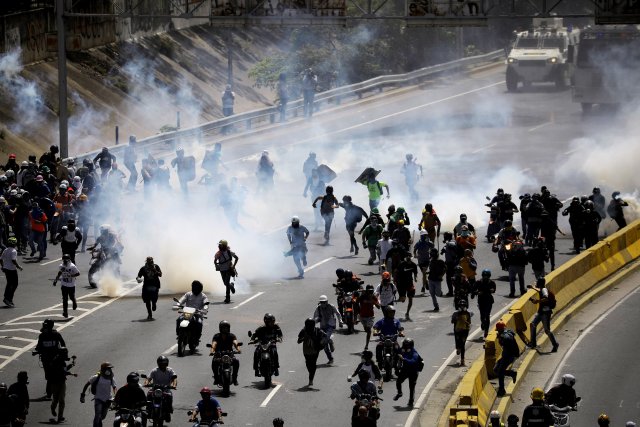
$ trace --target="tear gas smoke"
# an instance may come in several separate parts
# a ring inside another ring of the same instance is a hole
[[[30,126],[38,124],[41,114],[44,110],[43,103],[43,99],[35,82],[26,80],[21,74],[23,67],[21,61],[21,49],[12,51],[0,56],[0,85],[6,97],[10,99],[15,110],[15,116],[16,120],[11,122],[8,126],[14,133],[19,133],[24,129],[28,129]]]

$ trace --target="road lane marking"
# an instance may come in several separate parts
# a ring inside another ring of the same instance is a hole
[[[533,132],[539,129],[548,125],[552,124],[554,122],[548,121],[550,122],[543,123],[539,125],[533,127],[529,129],[528,128],[528,132]]]
[[[266,407],[269,402],[274,396],[280,388],[281,388],[282,384],[278,384],[269,394],[265,400],[264,400],[260,406],[261,407],[263,408]]]
[[[4,329],[0,330],[0,333],[5,332],[29,332],[37,334],[40,334],[41,331],[33,329],[27,328],[18,328],[16,329]]]
[[[177,343],[176,343],[169,348],[163,352],[161,353],[164,354],[169,354],[173,352],[177,347]]]
[[[304,269],[304,271],[305,273],[321,265],[334,259],[335,259],[335,256],[332,256],[308,267]]]
[[[53,263],[60,262],[61,260],[61,258],[57,258],[59,259],[55,259],[44,263],[40,263],[41,266],[45,266]]]
[[[20,337],[10,336],[0,336],[0,339],[7,339],[23,341],[30,342],[37,342],[37,340]]]
[[[244,301],[233,307],[230,309],[236,309],[247,303],[252,300],[260,296],[261,295],[265,293],[263,292],[258,292],[258,293]]]
[[[11,325],[25,325],[34,324],[41,325],[42,323],[42,321],[32,321],[28,322],[12,322]]]
[[[475,150],[471,152],[472,154],[476,154],[493,147],[497,144],[491,144],[486,146],[485,146]]]
[[[443,358],[444,361],[436,372],[431,378],[419,396],[404,425],[404,427],[411,427],[417,415],[421,409],[423,401],[424,401],[439,378],[450,363],[457,356],[454,350],[447,358]],[[510,308],[511,304],[507,305],[491,316],[490,321],[493,322],[504,314]],[[483,332],[480,327],[468,336],[467,341],[472,341],[478,335]]]
[[[20,350],[20,348],[18,347],[4,345],[0,345],[0,348],[4,349],[15,350]]]
[[[572,345],[569,348],[558,365],[547,385],[547,389],[549,388],[549,384],[555,384],[558,380],[559,373],[565,369],[567,359],[578,347],[583,339],[590,334],[593,329],[629,298],[635,294],[640,288],[637,287],[630,292],[619,301],[611,307],[583,331],[577,339],[573,341]]]

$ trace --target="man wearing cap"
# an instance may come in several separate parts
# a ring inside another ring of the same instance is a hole
[[[237,273],[235,267],[239,258],[235,253],[231,251],[226,240],[220,240],[217,251],[214,257],[214,263],[216,270],[220,272],[226,290],[224,303],[226,304],[230,303],[230,292],[235,294],[235,290],[234,283],[230,281],[232,277],[236,277]]]
[[[80,272],[74,263],[73,263],[69,254],[62,254],[62,264],[60,264],[58,273],[53,282],[53,286],[56,286],[58,280],[61,280],[61,288],[63,304],[63,317],[68,318],[68,300],[72,300],[72,309],[76,311],[77,305],[75,294],[75,278],[79,276]]]
[[[113,365],[108,362],[103,362],[100,368],[100,372],[90,377],[84,386],[80,396],[80,402],[85,403],[85,393],[87,388],[91,387],[91,391],[94,396],[94,412],[93,427],[102,427],[102,422],[106,417],[112,400],[117,388],[114,378],[113,371]]]
[[[326,344],[324,346],[324,351],[328,358],[328,363],[333,363],[333,358],[332,354],[335,350],[334,343],[332,337],[333,332],[336,326],[336,320],[337,318],[341,328],[343,325],[342,317],[336,307],[332,304],[328,302],[328,297],[325,295],[321,295],[313,317],[315,321],[320,324],[319,326],[322,331],[326,334],[327,340]]]

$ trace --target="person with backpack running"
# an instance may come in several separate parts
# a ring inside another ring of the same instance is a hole
[[[368,178],[366,182],[359,182],[368,187],[369,206],[371,210],[378,207],[383,195],[383,188],[386,188],[387,192],[387,199],[390,198],[389,186],[385,183],[377,180],[375,173],[371,173]]]
[[[103,362],[100,367],[100,371],[96,374],[91,376],[83,388],[80,397],[80,402],[85,403],[86,390],[90,387],[91,392],[94,396],[94,412],[93,427],[102,427],[102,421],[105,419],[117,388],[114,378],[113,371],[113,365],[108,362]]]
[[[549,338],[552,344],[552,348],[551,352],[557,352],[559,345],[553,333],[550,328],[550,322],[553,310],[556,306],[556,298],[552,291],[546,288],[546,280],[543,278],[539,278],[536,283],[537,287],[531,287],[538,292],[538,298],[532,297],[531,296],[530,301],[535,304],[539,304],[538,311],[534,317],[530,324],[530,340],[528,346],[534,350],[536,347],[536,330],[539,323],[543,323],[544,332]]]
[[[318,200],[320,203],[320,211],[325,223],[324,238],[325,240],[324,245],[328,245],[330,240],[330,233],[331,225],[333,221],[334,217],[334,209],[339,208],[339,203],[337,199],[333,194],[334,190],[332,186],[327,186],[325,190],[325,196],[318,196],[313,202],[311,207],[316,208]]]
[[[360,207],[354,204],[353,204],[351,195],[346,195],[342,197],[343,203],[338,203],[339,206],[345,209],[345,217],[346,229],[349,235],[351,247],[350,248],[350,252],[358,255],[359,248],[355,236],[355,230],[358,223],[362,221],[363,217],[368,219],[368,214]]]
[[[520,355],[520,351],[515,337],[515,333],[513,330],[506,328],[506,324],[502,321],[498,321],[496,327],[498,342],[503,350],[500,358],[496,363],[494,367],[494,372],[498,375],[499,387],[497,391],[497,396],[500,397],[504,396],[506,392],[504,385],[504,378],[506,374],[511,377],[515,384],[517,377],[517,372],[508,368]]]

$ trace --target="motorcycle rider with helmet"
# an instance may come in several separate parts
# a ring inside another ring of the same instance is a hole
[[[214,354],[223,351],[234,351],[238,353],[241,353],[236,336],[230,331],[231,327],[229,322],[223,319],[219,324],[219,333],[215,334],[212,339],[210,353],[215,356],[212,359],[212,370],[214,377],[214,382],[217,386],[221,384],[221,379],[219,376],[219,358]],[[237,386],[238,384],[237,378],[239,370],[239,361],[237,358],[233,358],[233,362],[232,383]]]
[[[220,404],[212,395],[211,390],[207,387],[203,387],[200,391],[201,399],[197,404],[189,420],[191,422],[195,422],[199,414],[201,416],[200,425],[208,425],[214,421],[222,421],[222,410]]]
[[[275,341],[276,342],[282,342],[283,336],[281,328],[277,325],[275,316],[269,313],[266,313],[263,318],[264,324],[255,330],[251,337],[251,342],[258,342],[262,343]],[[275,344],[269,347],[274,366],[274,375],[279,376],[279,361],[277,349]],[[260,376],[259,365],[261,347],[256,347],[254,354],[253,366],[256,376]]]
[[[548,405],[553,405],[561,408],[568,407],[575,408],[580,398],[577,397],[574,387],[576,380],[574,375],[570,374],[564,374],[562,377],[562,382],[551,388],[545,395],[545,400]]]
[[[535,387],[531,393],[532,404],[528,405],[524,410],[522,420],[522,427],[546,427],[555,425],[551,411],[544,401],[545,396],[543,389]]]
[[[361,370],[365,370],[369,372],[371,378],[375,379],[378,383],[378,393],[382,394],[382,390],[384,379],[380,370],[376,363],[373,362],[373,352],[368,350],[364,350],[361,355],[361,362],[357,366],[352,375],[347,377],[347,381],[351,382],[354,377],[356,377]]]
[[[355,401],[355,404],[352,411],[352,420],[357,417],[360,407],[358,399],[359,395],[364,394],[369,394],[373,405],[368,410],[368,417],[374,421],[378,419],[380,415],[377,406],[379,399],[375,385],[370,380],[370,373],[366,370],[360,370],[358,373],[358,381],[351,385],[351,393],[350,398]]]
[[[102,224],[99,229],[99,235],[93,245],[87,248],[90,251],[94,250],[99,244],[102,251],[104,251],[107,258],[113,259],[119,265],[121,262],[119,253],[124,249],[117,235],[111,228],[110,224]]]
[[[205,314],[207,313],[209,306],[209,302],[207,297],[203,290],[203,285],[199,280],[194,280],[191,285],[191,291],[184,294],[177,303],[179,306],[195,308]],[[193,332],[198,338],[198,343],[202,332],[202,316],[194,316],[195,320],[191,322],[189,327],[193,328]],[[176,335],[180,334],[179,333],[180,322],[183,320],[183,316],[179,316],[176,321]]]
[[[418,374],[422,369],[422,358],[415,349],[415,345],[413,339],[409,338],[405,338],[402,343],[400,355],[402,359],[402,364],[399,370],[396,382],[397,393],[393,400],[396,401],[403,395],[402,390],[402,384],[406,378],[409,382],[409,387],[410,397],[407,405],[411,407],[413,406],[415,394],[415,390]]]
[[[177,376],[175,372],[169,365],[169,360],[166,356],[162,355],[157,358],[157,367],[152,370],[145,381],[145,386],[159,385],[160,386],[168,386],[175,389],[177,386]],[[165,421],[170,422],[173,411],[171,389],[169,388],[164,390],[166,398],[163,398]]]
[[[382,336],[390,336],[397,335],[397,337],[404,337],[403,328],[399,320],[395,318],[396,308],[392,305],[388,305],[383,309],[384,317],[376,322],[373,327],[374,334],[379,334]],[[376,360],[379,366],[382,362],[383,358],[383,347],[384,341],[380,340],[376,347]],[[394,349],[397,355],[399,350],[399,346],[396,338],[394,345]]]
[[[147,401],[145,392],[139,384],[140,375],[136,372],[132,372],[127,375],[126,380],[127,383],[116,392],[113,403],[116,408],[125,408],[133,410],[143,407]],[[146,413],[142,410],[139,417],[136,421],[144,427],[146,427],[147,421]],[[118,414],[114,421],[114,427],[120,427],[120,417]]]

